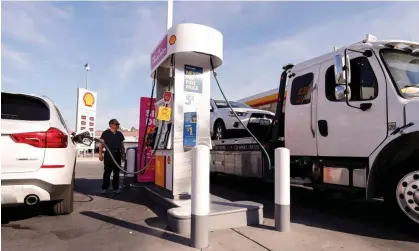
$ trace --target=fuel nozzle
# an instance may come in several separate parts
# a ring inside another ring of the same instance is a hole
[[[77,134],[74,132],[72,134],[73,137],[72,138],[75,143],[77,143],[89,146],[94,142],[92,141],[99,141],[92,137],[88,131],[87,131]]]

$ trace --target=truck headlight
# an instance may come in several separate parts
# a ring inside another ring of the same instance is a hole
[[[245,112],[236,112],[237,116],[242,117],[244,117],[248,114]],[[231,110],[229,113],[229,116],[234,117],[236,116],[234,114]]]

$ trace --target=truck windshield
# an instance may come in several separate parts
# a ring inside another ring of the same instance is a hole
[[[243,103],[233,101],[229,101],[229,102],[233,109],[234,108],[251,108],[251,107]],[[220,100],[214,100],[215,104],[216,104],[217,108],[227,108],[229,107],[226,101]]]
[[[404,97],[407,98],[419,97],[419,55],[403,51],[397,50],[391,50],[387,49],[382,51],[382,56],[385,63],[393,80]]]

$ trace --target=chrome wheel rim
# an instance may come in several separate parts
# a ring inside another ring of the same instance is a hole
[[[404,214],[408,216],[410,219],[419,224],[419,171],[413,171],[402,178],[399,182],[397,188],[396,195],[397,201],[400,207]]]

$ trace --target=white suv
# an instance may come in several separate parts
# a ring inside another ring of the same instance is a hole
[[[215,100],[211,99],[210,103],[211,119],[211,134],[213,139],[224,139],[232,136],[241,137],[249,136],[245,129],[237,119],[225,100]],[[273,120],[275,114],[269,111],[255,109],[243,103],[232,101],[228,101],[240,119],[255,136],[263,139],[267,132],[269,127]]]
[[[49,98],[33,95],[1,92],[1,99],[1,187],[2,206],[27,205],[34,205],[44,201],[50,203],[53,214],[70,214],[73,210],[74,177],[76,160],[76,147],[67,129],[63,118],[59,110]]]

